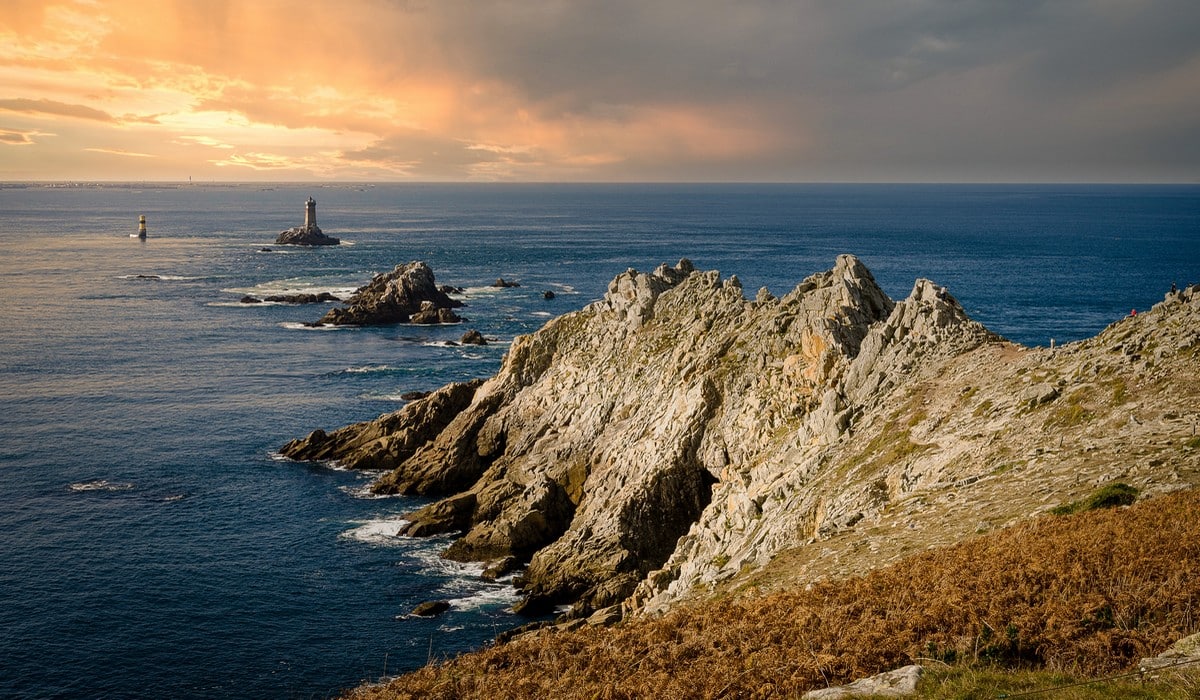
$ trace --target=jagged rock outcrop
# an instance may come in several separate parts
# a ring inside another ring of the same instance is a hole
[[[356,290],[347,302],[348,307],[331,309],[314,325],[382,325],[411,322],[418,323],[455,323],[461,320],[451,309],[463,306],[461,302],[450,297],[435,284],[433,272],[424,262],[416,261],[397,266],[393,271],[376,275],[368,284]]]
[[[401,409],[367,423],[357,424],[328,433],[322,430],[315,430],[305,438],[289,442],[279,450],[282,455],[293,459],[314,461],[337,460],[343,467],[355,469],[391,469],[404,462],[440,434],[456,415],[469,405],[482,381],[449,384],[434,392],[422,395]]]
[[[293,227],[278,234],[275,243],[281,245],[321,246],[340,245],[340,239],[324,234],[317,224],[313,223],[302,226]]]
[[[445,556],[487,562],[511,556],[528,563],[519,585],[530,613],[571,602],[576,618],[623,602],[627,612],[660,610],[795,556],[792,567],[815,576],[886,560],[918,545],[931,522],[949,540],[1058,504],[1113,472],[1116,458],[1129,456],[1104,441],[1113,428],[1104,410],[1130,413],[1124,399],[1105,398],[1109,381],[1131,368],[1162,373],[1155,381],[1191,411],[1156,409],[1155,429],[1182,431],[1179,415],[1195,415],[1200,387],[1170,384],[1176,376],[1194,377],[1200,338],[1200,289],[1176,293],[1152,312],[1115,325],[1096,339],[1050,351],[1013,346],[971,319],[943,287],[919,279],[906,299],[893,303],[856,258],[841,255],[831,270],[810,276],[782,298],[763,290],[747,301],[738,279],[695,270],[687,260],[646,273],[630,270],[615,277],[603,299],[515,340],[496,375],[472,388],[464,406],[427,408],[435,393],[388,417],[305,439],[317,449],[284,452],[299,459],[328,458],[390,469],[372,488],[381,493],[417,493],[444,497],[411,515],[406,535],[462,532]],[[1172,444],[1153,459],[1166,484],[1200,480],[1195,454]],[[1049,459],[1025,451],[1069,437],[1078,453]],[[1011,494],[1036,481],[1038,508]],[[381,447],[401,425],[401,450]],[[424,411],[436,418],[437,427],[418,427]],[[986,494],[977,504],[959,494]]]

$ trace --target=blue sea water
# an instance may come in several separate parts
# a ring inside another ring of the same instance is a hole
[[[520,185],[246,185],[177,187],[122,185],[102,187],[0,187],[0,284],[4,307],[0,344],[0,697],[318,697],[484,643],[499,631],[524,622],[506,610],[514,600],[510,587],[476,580],[478,569],[438,559],[445,542],[392,537],[403,514],[421,503],[415,499],[365,497],[366,477],[324,465],[282,461],[272,455],[281,444],[317,428],[331,428],[400,408],[399,394],[494,372],[511,338],[601,296],[614,274],[689,257],[700,267],[738,275],[750,295],[763,284],[779,295],[844,252],[856,253],[897,300],[922,276],[947,286],[974,317],[1013,341],[1040,345],[1086,338],[1136,308],[1147,309],[1174,284],[1200,282],[1200,186]],[[348,291],[395,264],[427,260],[442,283],[468,287],[464,326],[323,330],[303,328],[327,307],[238,304],[242,295],[295,291]],[[317,198],[319,223],[348,245],[315,250],[273,247],[276,232],[300,223],[308,195]],[[435,620],[402,619],[416,602],[452,598],[454,609]],[[502,341],[482,348],[448,347],[468,327]],[[150,239],[129,238],[141,213],[149,219]],[[496,291],[485,286],[501,275],[522,287]]]

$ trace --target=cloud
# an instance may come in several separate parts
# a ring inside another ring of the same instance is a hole
[[[373,165],[399,174],[421,178],[468,178],[488,166],[493,166],[501,162],[516,162],[523,159],[522,154],[498,148],[475,145],[464,141],[415,130],[410,130],[380,139],[361,149],[343,151],[339,159],[352,163]]]
[[[73,118],[107,122],[116,122],[115,118],[104,111],[83,105],[66,103],[48,99],[36,99],[19,98],[15,99],[0,99],[0,110],[12,112],[69,117]]]
[[[122,149],[112,148],[90,147],[83,149],[85,151],[112,155],[116,155],[128,157],[145,158],[153,158],[157,156],[150,154],[130,151]]]
[[[435,2],[359,0],[296,9],[286,1],[183,0],[13,1],[0,8],[0,81],[8,91],[0,109],[15,116],[4,144],[28,143],[11,134],[61,120],[74,145],[117,144],[161,155],[164,161],[279,175],[449,179],[1076,179],[1200,179],[1200,81],[1200,4],[1192,0],[864,0],[860,2],[728,0],[441,0]]]
[[[209,161],[218,167],[237,166],[249,168],[253,170],[279,170],[292,169],[304,166],[294,159],[282,155],[256,152],[241,154],[233,154],[226,159],[213,160]]]
[[[31,136],[37,132],[30,132],[4,129],[0,128],[0,143],[8,145],[32,145],[34,142]]]

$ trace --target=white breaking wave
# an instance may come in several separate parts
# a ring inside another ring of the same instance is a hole
[[[280,324],[281,327],[291,330],[331,331],[353,330],[359,328],[355,326],[321,325],[310,325],[299,322],[285,322]]]
[[[360,521],[358,527],[342,532],[340,536],[341,538],[354,540],[371,544],[397,544],[400,537],[400,532],[410,521],[400,518],[385,518],[376,520]]]
[[[365,373],[388,372],[397,371],[405,371],[405,368],[401,368],[388,365],[368,365],[360,367],[352,367],[342,370],[343,373],[348,373],[352,374]]]
[[[358,485],[345,485],[338,487],[342,492],[347,494],[356,499],[371,500],[376,500],[398,498],[402,496],[395,494],[381,494],[372,492],[371,487],[374,480],[368,480],[363,483]]]
[[[452,587],[460,582],[465,578],[477,579],[483,572],[486,565],[476,562],[461,562],[445,559],[440,556],[440,551],[445,542],[442,538],[429,538],[424,541],[436,546],[412,551],[408,554],[421,566],[419,573],[423,575],[449,577],[453,579],[448,585]]]
[[[303,277],[270,280],[251,287],[239,287],[222,289],[221,292],[243,295],[249,295],[261,298],[267,296],[278,295],[317,294],[327,292],[343,299],[349,297],[358,288],[359,284],[342,279],[338,279]]]
[[[166,275],[154,274],[129,274],[119,276],[119,279],[132,280],[167,281],[190,281],[203,279],[202,277],[194,276]]]
[[[542,311],[536,311],[531,313],[532,316],[543,317],[551,317],[555,315],[550,312]]]
[[[119,491],[130,490],[134,488],[133,484],[122,482],[110,482],[106,480],[94,480],[94,481],[71,483],[68,488],[73,491],[79,492],[90,491]]]
[[[520,595],[514,587],[504,584],[493,584],[464,597],[450,599],[449,601],[455,610],[475,610],[486,607],[501,606],[510,607],[520,599]]]

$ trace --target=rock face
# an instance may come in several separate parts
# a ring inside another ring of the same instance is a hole
[[[340,244],[340,239],[326,235],[321,231],[320,227],[314,223],[303,226],[294,227],[281,232],[277,237],[275,243],[281,245],[324,246]]]
[[[748,301],[737,278],[694,270],[690,262],[616,276],[602,300],[551,321],[534,334],[516,338],[496,375],[484,382],[448,386],[390,415],[328,434],[319,431],[283,449],[296,459],[336,459],[349,466],[388,470],[372,487],[377,492],[443,496],[410,516],[405,535],[463,532],[444,555],[459,560],[492,561],[511,556],[528,565],[516,583],[526,596],[520,609],[535,613],[568,602],[577,618],[621,603],[627,612],[658,611],[796,556],[810,575],[858,571],[925,543],[932,525],[943,543],[1053,507],[1129,468],[1128,430],[1154,431],[1155,452],[1139,456],[1160,489],[1200,478],[1199,449],[1181,449],[1200,403],[1196,382],[1200,336],[1200,288],[1171,295],[1152,312],[1118,323],[1095,339],[1049,351],[1013,346],[969,318],[944,288],[920,279],[903,302],[889,300],[857,258],[841,255],[832,269],[809,277],[781,298],[762,290]],[[1114,382],[1131,373],[1170,398],[1172,406],[1127,405],[1137,394],[1132,379],[1117,397]],[[1126,426],[1133,410],[1145,419]]]
[[[435,284],[433,272],[424,262],[416,261],[397,266],[392,272],[378,274],[366,285],[356,290],[347,302],[347,308],[332,309],[318,321],[316,325],[382,325],[411,322],[416,323],[455,323],[462,320],[450,309],[461,307],[463,302],[452,299]]]

